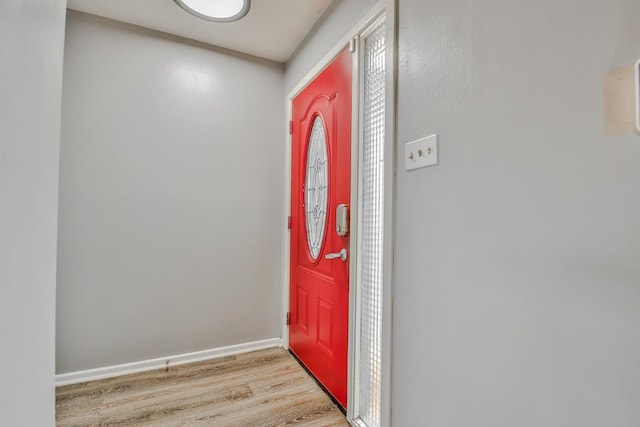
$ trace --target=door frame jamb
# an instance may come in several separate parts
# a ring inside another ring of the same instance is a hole
[[[362,34],[384,14],[388,23],[387,38],[386,45],[393,49],[388,58],[395,59],[395,48],[390,42],[395,43],[395,37],[389,39],[390,31],[395,30],[395,6],[388,7],[394,0],[379,0],[373,8],[337,43],[321,59],[294,87],[287,95],[285,125],[286,133],[285,156],[284,209],[283,222],[282,303],[281,324],[282,348],[289,350],[289,327],[287,317],[289,311],[290,285],[290,231],[288,227],[288,218],[291,213],[291,161],[292,136],[289,131],[292,118],[292,100],[328,66],[344,48],[350,46]],[[357,305],[357,263],[359,239],[357,233],[357,225],[353,226],[359,215],[360,146],[361,106],[360,88],[361,84],[359,53],[355,51],[352,70],[352,139],[350,216],[351,220],[350,245],[350,271],[349,275],[350,291],[349,299],[348,390],[347,416],[350,421],[355,416],[354,405],[358,367],[355,358],[357,327],[356,311]],[[391,255],[391,223],[394,161],[393,150],[394,145],[388,137],[394,128],[388,119],[394,117],[395,98],[388,98],[396,92],[389,81],[395,79],[395,70],[388,68],[387,76],[387,112],[385,138],[385,158],[390,159],[385,164],[385,232],[384,255]],[[391,276],[391,257],[384,261],[383,338],[383,365],[382,426],[389,425],[390,393],[390,341],[391,297],[387,278]]]

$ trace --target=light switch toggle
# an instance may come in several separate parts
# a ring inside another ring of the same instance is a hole
[[[414,141],[405,144],[405,167],[407,171],[428,166],[434,165],[438,163],[438,135],[435,134],[430,136]]]

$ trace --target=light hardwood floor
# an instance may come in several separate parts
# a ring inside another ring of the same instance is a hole
[[[326,427],[349,426],[343,414],[290,354],[282,349],[269,349],[161,370],[60,387],[56,391],[56,417],[58,426],[230,426],[238,427],[301,426]]]

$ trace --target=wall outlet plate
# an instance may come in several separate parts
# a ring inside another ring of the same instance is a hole
[[[438,135],[435,134],[430,136],[414,141],[405,144],[405,167],[407,171],[424,167],[435,165],[438,163]]]

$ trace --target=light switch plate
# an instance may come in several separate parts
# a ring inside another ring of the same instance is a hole
[[[430,136],[411,142],[405,144],[405,167],[407,171],[438,164],[438,135],[435,134]]]

